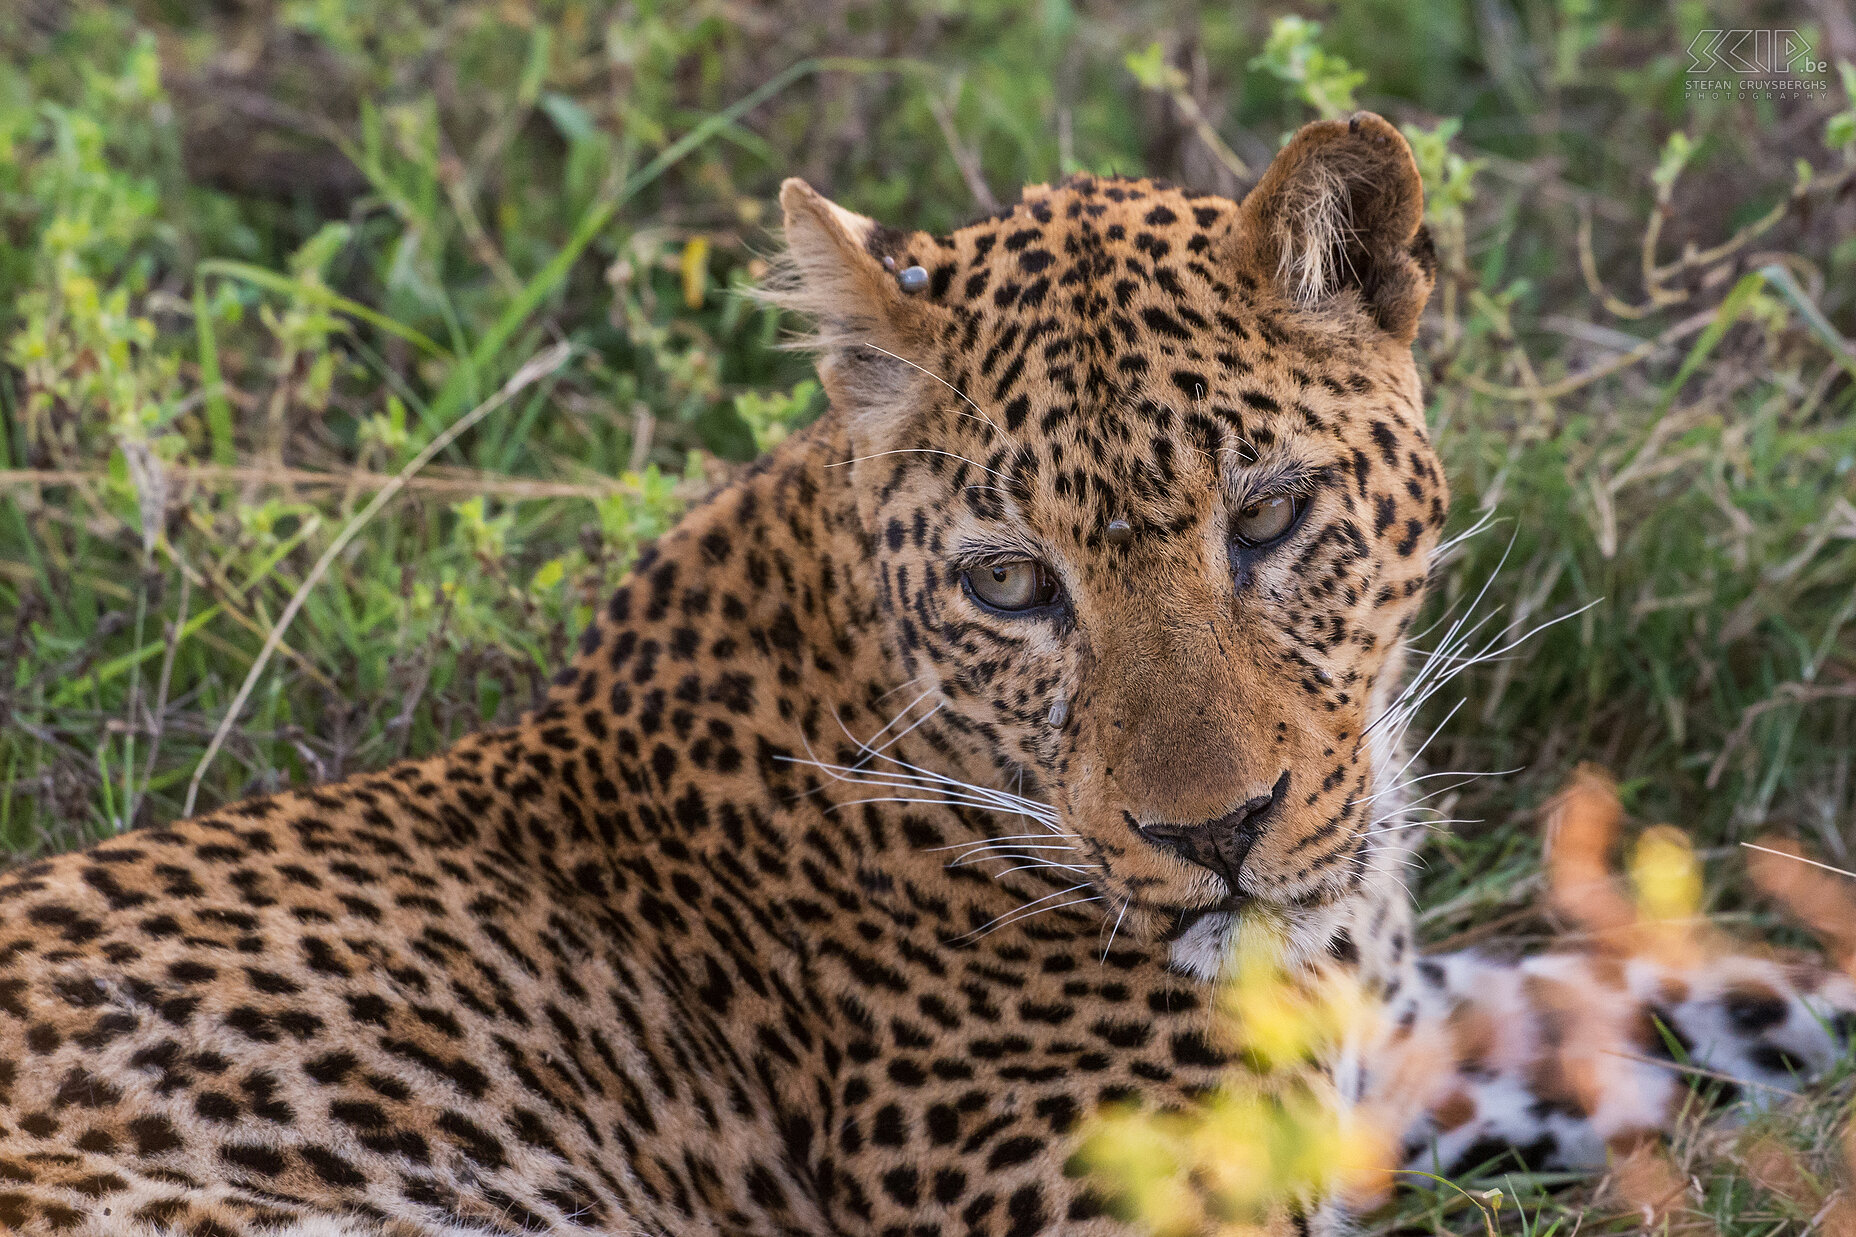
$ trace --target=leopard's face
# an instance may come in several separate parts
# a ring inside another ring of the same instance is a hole
[[[943,720],[994,757],[998,783],[1053,805],[1063,837],[1027,840],[1101,892],[1108,909],[1173,915],[1255,899],[1295,905],[1321,900],[1358,882],[1388,746],[1371,731],[1397,677],[1401,641],[1419,605],[1448,494],[1426,432],[1410,341],[1431,280],[1418,180],[1402,138],[1375,116],[1304,129],[1242,205],[1140,181],[1079,180],[1029,191],[1012,211],[941,238],[889,231],[831,205],[796,183],[787,190],[788,228],[801,274],[834,304],[805,303],[824,323],[826,383],[852,425],[856,487],[894,645],[913,681],[897,701],[931,695]]]

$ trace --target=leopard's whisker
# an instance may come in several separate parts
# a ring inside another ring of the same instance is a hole
[[[825,464],[826,468],[836,468],[887,456],[901,454],[928,454],[945,456],[959,460],[983,472],[1009,482],[1011,478],[954,452],[931,448],[896,448]]]
[[[1358,802],[1370,802],[1384,794],[1391,793],[1394,788],[1404,785],[1400,780],[1415,761],[1419,759],[1423,751],[1463,705],[1467,700],[1460,700],[1451,709],[1426,740],[1410,753],[1405,761],[1389,780],[1390,784],[1387,789]]]
[[[1444,821],[1410,821],[1367,830],[1355,836],[1362,838],[1378,836],[1418,828],[1441,830],[1449,824],[1460,822]]]
[[[998,877],[1017,872],[1042,869],[1063,870],[1074,872],[1087,872],[1091,869],[1074,865],[1061,864],[1049,862],[1031,862],[1003,870],[991,875]],[[953,864],[949,867],[964,866],[961,864]]]
[[[961,398],[979,415],[978,419],[1003,438],[1003,432],[982,407],[965,392],[938,374],[915,362],[866,340],[861,340],[862,345],[909,366],[934,380]]]
[[[970,863],[981,862],[1004,858],[1025,859],[1044,859],[1049,856],[1025,853],[1032,850],[1080,853],[1077,848],[1068,846],[1022,847],[1009,850],[990,849],[971,852],[955,857],[947,866],[959,866]]]
[[[1001,798],[1036,810],[1057,820],[1056,810],[1049,805],[1027,797],[1009,792],[975,785],[909,764],[886,754],[883,759],[911,773],[937,781],[964,787],[970,790]]]
[[[861,760],[854,765],[835,765],[818,760],[818,754],[811,746],[811,740],[802,729],[800,733],[800,745],[806,749],[807,760],[801,760],[795,756],[778,756],[777,760],[795,765],[810,765],[816,769],[823,769],[841,783],[845,780],[856,780],[856,778],[846,778],[830,772],[834,769],[840,773],[861,773],[863,766]],[[915,697],[915,700],[910,700],[902,710],[893,717],[875,734],[880,734],[905,715],[929,695],[933,695],[931,690],[930,693],[922,693],[921,697]],[[844,725],[844,719],[834,712],[831,718],[844,733],[844,737],[855,743],[859,749],[869,752],[869,745],[858,739],[854,734],[850,734],[850,728]],[[799,797],[805,797],[823,789],[822,786],[816,786]]]
[[[917,728],[924,724],[944,707],[942,703],[936,703],[923,717],[912,723],[894,735],[880,747],[869,749],[868,756],[882,758],[885,751]]]
[[[1035,860],[1041,864],[1058,864],[1058,860],[1044,854],[1027,854],[1022,851],[983,851],[977,854],[962,854],[953,860],[948,860],[948,867],[964,867],[968,864],[990,864],[995,860],[1010,858],[1014,860]],[[1076,852],[1075,847],[1057,847],[1062,851]],[[1075,871],[1086,871],[1081,866]]]
[[[1050,836],[1044,833],[1025,833],[1016,835],[1005,835],[998,837],[925,848],[927,853],[936,853],[950,850],[982,848],[1002,844],[1028,845],[1023,839],[1042,840]],[[1077,848],[1056,843],[1045,845],[1029,846],[1033,849],[1075,849]]]
[[[1002,858],[1028,858],[1037,857],[1017,851],[1010,851],[989,848],[965,853],[948,862],[950,867]],[[1080,855],[1078,848],[1067,846],[1053,846],[1032,848],[1038,850],[1046,850]]]
[[[880,769],[870,769],[860,765],[848,766],[814,758],[803,760],[793,757],[781,757],[782,761],[818,768],[835,774],[838,780],[885,785],[929,785],[950,787],[1003,804],[1016,801],[1026,804],[1035,803],[997,790],[929,773],[902,773]],[[893,758],[882,756],[884,760],[894,763]]]
[[[1468,528],[1439,542],[1432,552],[1431,558],[1433,571],[1442,564],[1459,548],[1470,540],[1491,528],[1497,521],[1494,507],[1490,507],[1483,510],[1476,521]]]
[[[880,702],[929,676],[925,672],[902,681],[875,698],[875,702]]]
[[[981,935],[985,935],[1029,918],[1071,907],[1091,904],[1103,901],[1099,894],[1042,907],[1028,908],[1023,912],[1012,916],[1002,921],[988,926]]]
[[[1479,618],[1465,632],[1464,627],[1468,624],[1494,585],[1514,547],[1512,536],[1495,568],[1484,581],[1467,608],[1449,627],[1433,653],[1417,652],[1422,664],[1418,672],[1381,716],[1375,719],[1362,734],[1361,739],[1387,717],[1399,711],[1430,676],[1436,653],[1463,647],[1472,634],[1500,612],[1500,606]]]
[[[864,804],[889,802],[940,805],[956,805],[986,808],[991,805],[956,799],[902,796],[882,796],[848,800],[832,804],[825,810],[835,810],[839,808]]]
[[[881,755],[883,760],[905,771],[871,770],[858,766],[846,766],[813,760],[798,762],[812,764],[820,768],[835,769],[847,773],[869,774],[882,777],[923,781],[958,787],[986,796],[1033,806],[1054,815],[1054,811],[1044,804],[1003,791],[966,782],[914,766],[887,755]]]
[[[899,789],[929,791],[954,796],[951,800],[1028,817],[1053,828],[1057,818],[1053,812],[1038,805],[950,779],[929,780],[885,773],[874,776],[855,776],[868,771],[814,761],[804,761],[788,758],[789,762],[820,768],[835,780],[848,784]]]
[[[863,770],[842,770],[842,775],[834,774],[839,780],[857,784],[935,792],[954,796],[950,801],[1021,816],[1036,821],[1053,835],[1070,836],[1061,826],[1060,818],[1054,810],[1033,800],[988,788],[924,772],[918,775],[880,771],[874,776],[851,776],[868,772]],[[885,756],[886,761],[901,764]],[[842,766],[820,766],[830,769]]]
[[[1404,713],[1407,726],[1420,707],[1443,686],[1468,669],[1503,657],[1527,641],[1551,628],[1580,615],[1600,603],[1600,597],[1576,609],[1543,622],[1510,639],[1509,635],[1520,625],[1520,619],[1499,630],[1479,651],[1469,655],[1452,654],[1448,668],[1429,682],[1423,682],[1423,676],[1406,689],[1405,693],[1373,724],[1396,712]],[[1423,688],[1414,694],[1412,689],[1421,683]]]
[[[1399,805],[1395,811],[1389,813],[1382,819],[1389,819],[1406,810],[1433,810],[1419,807],[1425,802],[1456,790],[1472,781],[1484,778],[1510,776],[1521,771],[1527,766],[1517,766],[1509,769],[1489,771],[1443,771],[1426,777],[1456,777],[1460,780]],[[1420,779],[1413,779],[1413,783],[1404,783],[1381,792],[1382,795],[1405,789]]]
[[[871,755],[879,754],[880,750],[873,747],[874,742],[888,731],[911,712],[917,704],[935,694],[936,689],[931,688],[911,700],[886,723],[867,739],[859,740],[850,731],[839,714],[834,709],[833,718],[841,730],[861,751]]]
[[[1123,897],[1121,909],[1111,927],[1110,933],[1099,960],[1100,963],[1105,963],[1108,954],[1112,949],[1113,942],[1121,924],[1132,902],[1132,895]]]
[[[1090,887],[1089,882],[1082,882],[1065,889],[1056,891],[998,916],[977,928],[954,939],[960,941],[976,938],[1032,915],[1069,906],[1084,904],[1101,900],[1099,894],[1051,906],[1039,905]]]

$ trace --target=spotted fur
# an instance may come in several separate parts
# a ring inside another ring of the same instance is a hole
[[[1458,1176],[1478,1170],[1596,1169],[1670,1128],[1682,1114],[1730,1104],[1736,1114],[1760,1110],[1797,1091],[1845,1056],[1856,1021],[1856,984],[1816,963],[1786,962],[1750,954],[1720,954],[1679,962],[1640,956],[1622,959],[1592,952],[1561,951],[1515,960],[1465,952],[1418,962],[1413,1034],[1392,1047],[1381,1061],[1391,1068],[1402,1052],[1424,1058],[1424,1083],[1403,1095],[1406,1167]]]
[[[785,299],[814,317],[832,411],[706,503],[638,559],[534,714],[437,755],[328,786],[262,798],[18,869],[0,880],[0,1226],[32,1234],[665,1233],[1091,1234],[1124,1231],[1067,1165],[1083,1118],[1105,1100],[1179,1106],[1217,1081],[1228,1057],[1207,993],[1234,909],[1275,915],[1301,965],[1357,968],[1389,990],[1412,963],[1397,850],[1379,830],[1394,738],[1372,729],[1393,696],[1448,494],[1426,434],[1410,344],[1432,276],[1416,171],[1397,131],[1366,114],[1304,129],[1242,204],[1139,180],[1076,178],[945,237],[885,229],[790,181],[782,195],[793,262]],[[1064,600],[1035,617],[987,611],[961,576],[1009,557],[1047,563]],[[1301,501],[1300,520],[1278,544],[1251,550],[1232,541],[1233,512],[1283,493]],[[1331,1208],[1269,1221],[1284,1232],[1332,1227]],[[907,293],[896,273],[917,265],[927,286]]]

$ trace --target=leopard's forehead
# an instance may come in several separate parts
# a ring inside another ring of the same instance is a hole
[[[933,431],[986,451],[988,469],[1042,472],[1055,497],[1095,507],[1098,523],[1111,512],[1157,521],[1184,520],[1194,497],[1209,494],[1234,467],[1293,463],[1313,474],[1390,465],[1428,479],[1435,475],[1423,437],[1408,432],[1418,418],[1416,377],[1408,351],[1345,315],[1318,316],[1299,311],[1247,262],[1240,203],[1151,180],[1082,177],[1054,186],[1029,186],[1016,205],[943,236],[876,228],[866,240],[869,252],[901,271],[919,264],[929,277],[919,295],[944,312],[926,365],[948,385],[940,396],[953,415],[934,420]],[[967,505],[985,509],[996,499],[978,489],[965,491]]]
[[[1164,285],[1181,268],[1208,282],[1217,278],[1205,262],[1208,254],[1237,221],[1237,202],[1151,180],[1078,176],[1056,186],[1032,185],[1022,190],[1020,201],[943,237],[881,230],[869,240],[874,252],[883,257],[898,240],[925,247],[908,255],[930,270],[929,297],[972,308],[1027,313],[1066,311],[1080,317],[1105,318],[1112,309],[1124,309],[1138,287],[1158,277]]]

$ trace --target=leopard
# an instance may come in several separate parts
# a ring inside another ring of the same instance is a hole
[[[1726,1136],[1849,1060],[1856,1023],[1856,992],[1845,925],[1851,920],[1850,893],[1784,842],[1756,850],[1751,882],[1823,942],[1832,958],[1737,938],[1708,916],[1648,912],[1607,860],[1623,838],[1625,815],[1615,778],[1597,765],[1582,765],[1543,810],[1548,892],[1541,910],[1567,928],[1545,951],[1523,954],[1476,946],[1415,958],[1398,979],[1414,984],[1414,998],[1370,1053],[1378,1077],[1368,1085],[1388,1130],[1399,1130],[1404,1171],[1462,1177],[1516,1169],[1594,1171],[1660,1152],[1667,1133],[1709,1120]],[[1643,835],[1686,853],[1687,832],[1660,824]]]
[[[1419,172],[1396,126],[1366,112],[1301,128],[1240,201],[1140,178],[1079,174],[943,236],[882,225],[791,179],[780,190],[788,257],[770,297],[806,318],[828,410],[697,505],[635,560],[530,713],[439,752],[333,783],[261,796],[13,868],[0,879],[0,1226],[26,1234],[349,1237],[479,1234],[1113,1234],[1132,1230],[1076,1157],[1091,1115],[1107,1104],[1183,1110],[1217,1087],[1237,1056],[1213,993],[1242,925],[1264,923],[1298,972],[1356,975],[1417,1038],[1450,1022],[1450,979],[1429,976],[1401,879],[1399,687],[1450,504],[1412,349],[1436,273]],[[1315,1195],[1272,1202],[1253,1219],[1272,1235],[1344,1232],[1346,1207]],[[1366,1045],[1326,1074],[1341,1100],[1381,1095],[1399,1070],[1376,1067]],[[1410,1120],[1434,1144],[1451,1106],[1427,1083]]]

